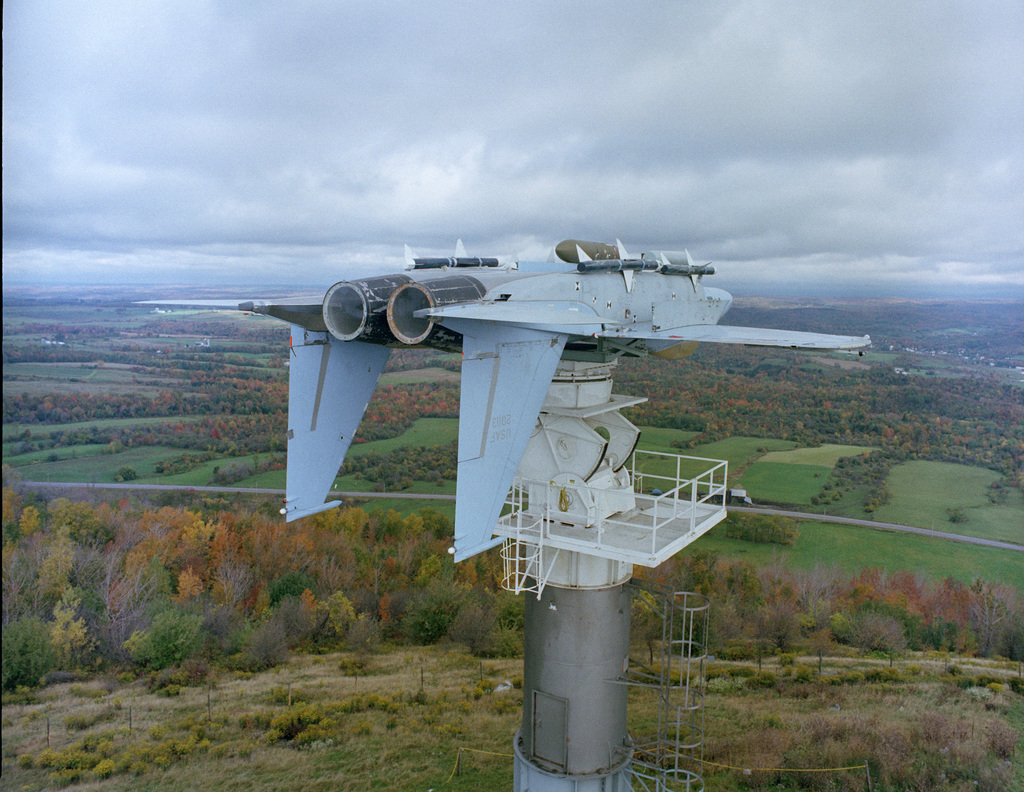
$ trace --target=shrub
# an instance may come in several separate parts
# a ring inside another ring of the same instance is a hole
[[[272,583],[269,590],[269,605],[274,607],[287,597],[299,598],[305,590],[315,591],[315,582],[307,575],[298,571],[294,571],[281,576]]]
[[[813,680],[814,675],[814,671],[813,667],[805,665],[797,665],[794,670],[794,677],[796,681],[805,682],[809,682]]]
[[[416,642],[424,645],[437,643],[447,632],[462,606],[462,595],[451,583],[434,583],[422,594],[408,612],[405,622],[410,636]]]
[[[1001,760],[1007,761],[1011,759],[1015,752],[1020,736],[1016,730],[1001,721],[992,721],[986,725],[986,734],[989,750]]]
[[[769,688],[775,686],[778,680],[776,674],[766,671],[762,671],[755,674],[749,678],[748,686],[759,688]]]
[[[899,682],[904,680],[898,668],[872,668],[865,671],[863,676],[866,681],[875,682]]]
[[[519,628],[497,626],[493,633],[494,656],[502,658],[517,658],[523,654],[524,642],[523,630]]]
[[[350,626],[344,643],[349,650],[362,654],[367,654],[375,649],[380,645],[381,637],[380,622],[371,615],[363,613]]]
[[[4,627],[2,638],[2,690],[12,691],[19,687],[33,687],[38,685],[42,677],[52,669],[56,661],[48,626],[40,619],[32,617],[18,620]]]
[[[270,723],[271,730],[268,734],[268,739],[285,741],[292,740],[309,726],[320,722],[323,716],[321,710],[314,704],[303,703],[293,706],[286,711],[274,717]]]
[[[471,604],[462,608],[453,619],[447,631],[448,638],[455,643],[463,645],[475,656],[488,656],[493,655],[495,650],[494,631],[496,624],[496,612],[489,602],[483,602],[478,604]]]
[[[284,661],[287,656],[288,649],[286,632],[282,624],[276,619],[270,619],[262,624],[250,635],[245,644],[239,664],[243,670],[258,671],[270,668]]]
[[[159,670],[180,663],[193,655],[200,648],[202,617],[196,614],[188,614],[172,607],[157,614],[148,630],[134,633],[124,645],[135,663]]]

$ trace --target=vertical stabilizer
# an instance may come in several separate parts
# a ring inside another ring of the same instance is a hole
[[[459,450],[455,536],[455,560],[459,561],[492,547],[499,542],[492,534],[513,479],[532,432],[566,341],[566,335],[468,319],[449,320],[444,324],[464,335],[460,405]]]
[[[341,341],[326,333],[311,332],[293,324],[289,361],[289,419],[285,514],[288,521],[330,508],[338,502],[324,503],[365,411],[390,352],[386,347],[355,341]]]

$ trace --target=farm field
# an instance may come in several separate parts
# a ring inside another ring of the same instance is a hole
[[[991,486],[1000,480],[999,474],[986,469],[940,462],[917,460],[893,467],[886,483],[892,492],[892,501],[880,507],[875,514],[876,519],[1009,542],[1024,543],[1024,494],[1014,489],[1004,490],[1005,503],[993,503],[989,496],[995,494]],[[962,510],[963,521],[951,522],[950,508]]]
[[[778,502],[802,505],[810,504],[812,498],[818,494],[831,471],[833,467],[801,463],[769,462],[758,460],[734,484],[746,490],[748,495],[756,502]]]
[[[1024,579],[1024,553],[964,544],[936,538],[898,533],[866,527],[815,522],[799,522],[799,537],[793,546],[754,543],[726,537],[723,526],[717,526],[691,545],[686,552],[713,551],[724,557],[747,561],[758,567],[778,562],[791,569],[811,570],[816,566],[837,567],[845,572],[855,572],[866,567],[875,567],[890,573],[905,571],[934,579],[952,578],[969,584],[978,578],[995,581],[1020,588]]]
[[[200,416],[124,418],[116,418],[56,424],[37,424],[11,423],[3,425],[3,443],[13,442],[17,439],[26,431],[33,435],[45,436],[50,434],[73,430],[110,429],[119,429],[149,426],[157,426],[167,423],[173,424],[195,422]]]
[[[841,458],[867,453],[876,449],[865,446],[843,445],[826,443],[816,447],[804,447],[783,451],[771,451],[760,458],[759,463],[782,463],[834,467]]]
[[[101,483],[111,483],[115,481],[116,470],[125,465],[135,470],[140,480],[153,479],[157,481],[155,466],[160,462],[181,453],[181,449],[162,446],[145,446],[124,449],[115,454],[97,454],[63,458],[57,461],[43,461],[17,467],[18,471],[25,480]],[[83,446],[83,451],[88,452],[93,446]],[[167,483],[163,477],[158,478],[159,483]]]

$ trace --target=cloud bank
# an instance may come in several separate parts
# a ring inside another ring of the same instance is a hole
[[[685,248],[718,266],[716,284],[741,292],[1024,296],[1024,8],[1018,2],[843,2],[591,3],[350,2],[234,3],[221,0],[131,3],[39,0],[4,4],[3,263],[5,282],[148,282],[239,285],[285,283],[325,285],[400,264],[403,242],[424,254],[449,253],[460,236],[472,254],[542,256],[561,238],[621,239],[632,250]]]

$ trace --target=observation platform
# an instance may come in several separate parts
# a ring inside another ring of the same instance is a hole
[[[656,567],[709,530],[726,516],[727,465],[725,461],[638,450],[632,455],[628,477],[619,474],[620,487],[597,487],[565,475],[552,482],[516,477],[507,504],[509,512],[500,518],[494,534],[508,538],[503,551],[508,589],[519,592],[542,590],[561,550],[628,564]]]

